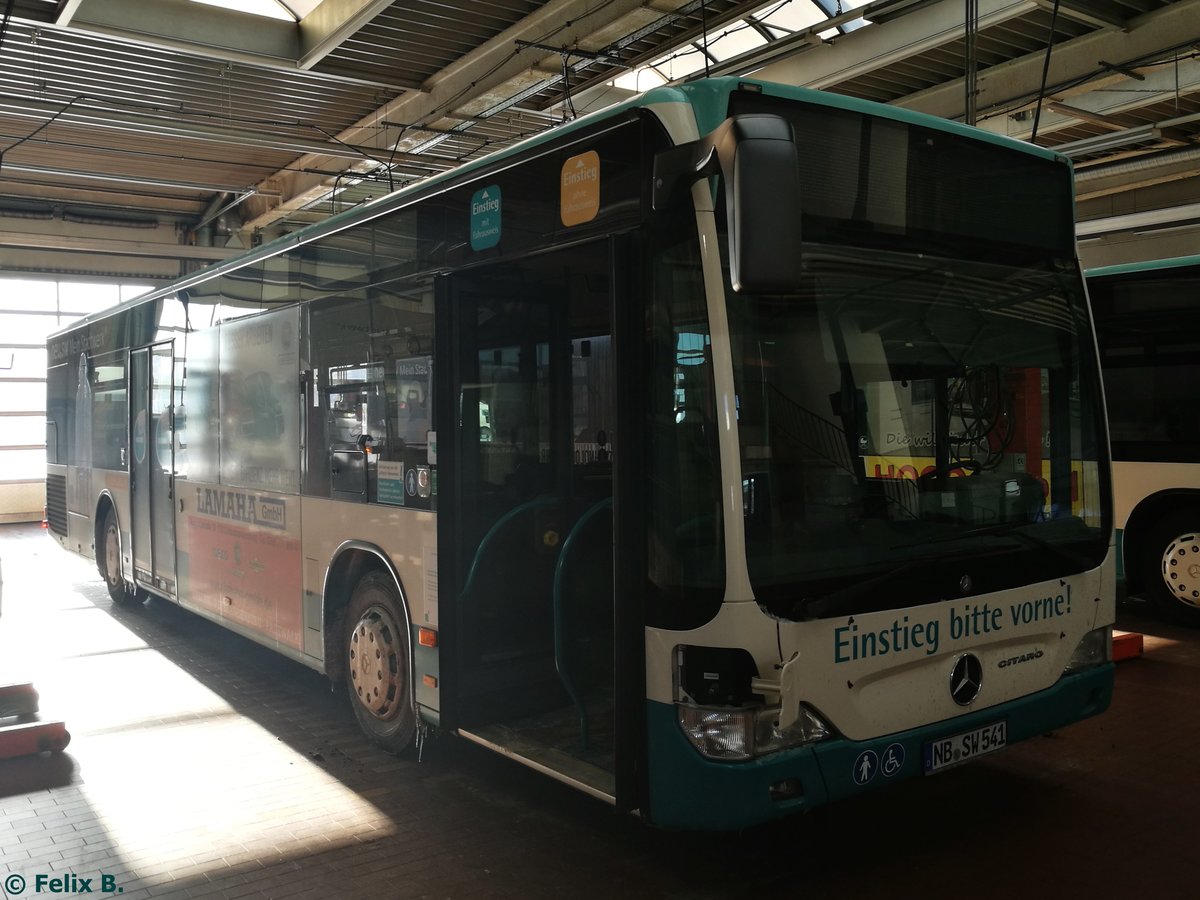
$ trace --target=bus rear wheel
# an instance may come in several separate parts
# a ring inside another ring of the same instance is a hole
[[[109,508],[106,514],[102,532],[102,544],[97,555],[97,568],[106,585],[109,594],[114,604],[131,607],[142,605],[148,596],[143,589],[131,587],[122,576],[120,563],[121,549],[119,531],[115,512]]]
[[[358,724],[376,744],[390,753],[399,754],[412,746],[416,731],[416,717],[412,699],[408,625],[395,586],[386,574],[376,571],[364,575],[355,586],[347,611],[344,639],[345,680]]]
[[[1143,552],[1143,581],[1148,599],[1163,617],[1175,622],[1200,628],[1200,508],[1188,508],[1168,514],[1150,529]]]

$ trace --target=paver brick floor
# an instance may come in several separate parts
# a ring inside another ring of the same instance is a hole
[[[1171,628],[1127,608],[1118,625],[1147,634],[1145,656],[1120,665],[1114,707],[1103,716],[934,778],[915,780],[801,817],[731,835],[689,834],[657,831],[476,746],[444,735],[431,742],[423,760],[385,756],[360,736],[348,706],[320,675],[166,603],[154,600],[138,611],[113,608],[92,564],[64,552],[39,527],[0,526],[4,584],[0,637],[0,681],[33,679],[46,714],[64,717],[73,739],[62,755],[0,761],[0,895],[9,900],[34,896],[37,876],[91,878],[95,897],[106,874],[123,898],[527,898],[919,897],[1195,897],[1195,819],[1200,806],[1196,753],[1200,735],[1200,632]]]

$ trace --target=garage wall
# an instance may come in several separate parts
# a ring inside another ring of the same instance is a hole
[[[45,499],[45,434],[46,336],[89,313],[133,298],[149,289],[150,284],[132,284],[114,280],[110,282],[85,282],[51,278],[40,279],[0,275],[0,522],[41,521]]]

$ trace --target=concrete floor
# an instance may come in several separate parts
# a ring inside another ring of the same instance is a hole
[[[341,693],[331,694],[323,677],[161,601],[133,613],[113,608],[91,564],[67,554],[36,526],[0,526],[4,606],[0,626],[0,682],[31,678],[41,694],[44,713],[65,718],[73,738],[65,755],[0,761],[0,895],[12,900],[34,894],[36,875],[91,877],[94,894],[107,874],[123,897],[352,897],[505,898],[944,897],[968,898],[1113,897],[1193,898],[1199,894],[1195,824],[1200,808],[1200,632],[1168,626],[1125,606],[1117,627],[1146,634],[1145,655],[1119,665],[1114,705],[1105,715],[936,777],[911,781],[797,818],[730,835],[659,832],[472,744],[446,737],[433,742],[422,761],[388,758],[361,738]],[[28,884],[18,893],[13,874]]]

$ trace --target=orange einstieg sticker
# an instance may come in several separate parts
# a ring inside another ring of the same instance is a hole
[[[595,218],[599,210],[600,192],[600,162],[598,154],[593,150],[579,155],[568,158],[563,165],[560,180],[560,217],[563,225],[570,226],[585,223]]]

